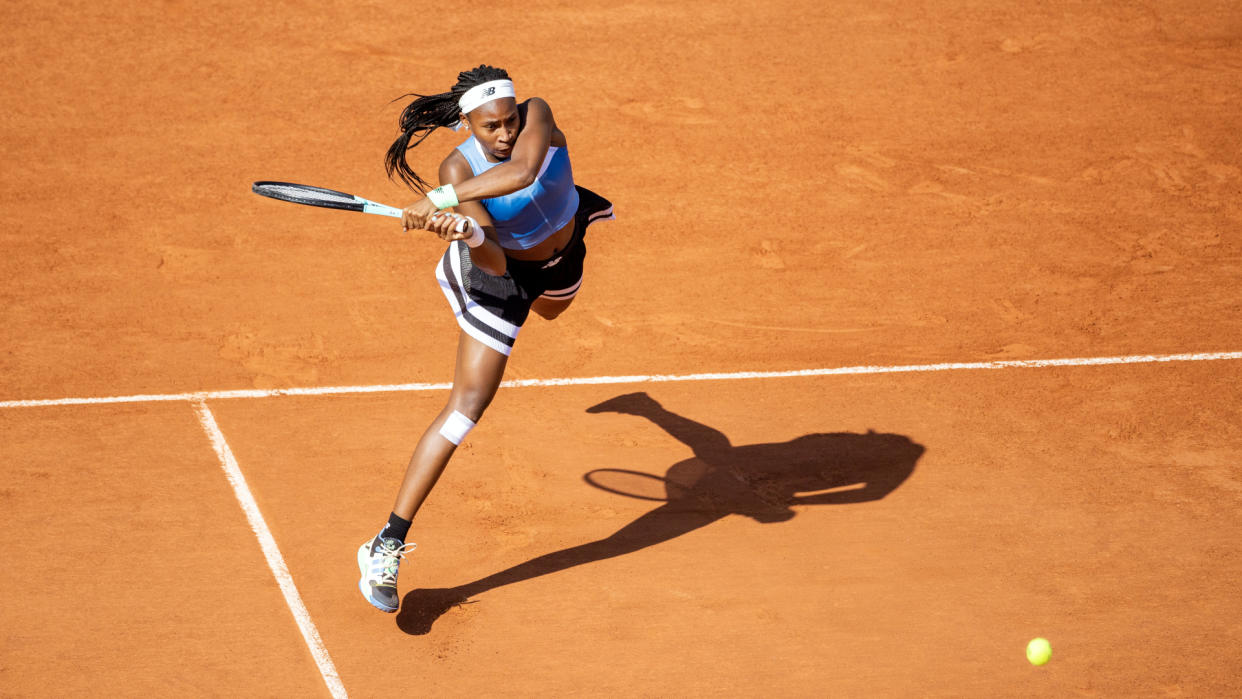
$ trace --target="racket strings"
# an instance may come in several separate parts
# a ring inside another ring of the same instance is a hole
[[[356,200],[354,196],[340,192],[307,186],[286,184],[272,184],[256,185],[256,192],[271,197],[294,201],[304,201],[322,203],[354,204]]]

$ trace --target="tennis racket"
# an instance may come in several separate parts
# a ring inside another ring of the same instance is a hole
[[[403,210],[343,192],[301,184],[271,181],[257,181],[252,184],[252,191],[262,196],[304,205],[345,210],[401,218]],[[461,220],[454,228],[459,233],[465,232],[471,225],[472,219],[456,214],[446,214]]]
[[[252,183],[252,191],[262,196],[299,204],[352,211],[401,218],[402,210],[339,191],[299,184],[271,181],[260,181]]]
[[[326,209],[341,209],[345,211],[360,211],[364,214],[375,214],[381,216],[390,216],[400,220],[401,209],[340,191],[307,185],[298,185],[291,183],[273,183],[273,181],[262,180],[250,186],[250,190],[259,195],[309,206],[322,206]],[[445,216],[451,216],[459,221],[452,229],[464,234],[471,226],[478,226],[478,222],[467,216],[445,212]],[[436,213],[431,219],[441,215]]]

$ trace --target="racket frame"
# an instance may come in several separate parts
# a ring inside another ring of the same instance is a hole
[[[252,192],[270,198],[297,204],[326,208],[353,211],[396,218],[402,218],[402,209],[400,209],[347,193],[314,186],[278,181],[257,181],[252,184]],[[327,193],[340,197],[347,197],[349,201],[339,201],[289,198],[277,195],[265,189],[265,185],[276,185],[286,187],[292,187]]]
[[[257,181],[252,184],[252,192],[271,199],[315,207],[359,212],[396,218],[403,218],[403,210],[340,191],[308,185],[278,181]],[[266,189],[267,184],[326,193],[349,200],[339,199],[331,200],[280,196]],[[469,218],[457,213],[444,212],[458,221],[454,228],[457,233],[464,233],[469,226]]]

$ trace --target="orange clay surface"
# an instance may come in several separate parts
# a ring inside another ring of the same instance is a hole
[[[620,220],[591,228],[586,283],[573,308],[554,323],[531,318],[510,361],[508,378],[592,377],[1242,350],[1242,5],[1224,0],[1152,2],[601,2],[456,3],[33,2],[1,3],[0,401],[450,380],[457,328],[431,272],[442,244],[386,218],[294,206],[251,195],[251,180],[305,181],[404,206],[412,195],[386,180],[381,165],[403,93],[447,90],[458,71],[486,62],[509,69],[521,95],[545,97],[568,136],[578,182],[614,200]],[[358,595],[354,549],[383,523],[412,445],[445,398],[444,391],[209,400],[349,695],[880,696],[1236,696],[1242,692],[1242,361],[503,389],[418,516],[397,616],[376,612]],[[0,695],[325,695],[329,693],[190,403],[0,408]],[[427,175],[462,135],[438,131],[411,155]],[[1036,635],[1052,640],[1052,662],[1034,669],[1022,649]]]

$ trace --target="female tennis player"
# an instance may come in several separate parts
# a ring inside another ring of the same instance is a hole
[[[558,128],[549,105],[537,96],[518,103],[514,86],[505,70],[485,65],[461,73],[450,91],[433,95],[415,95],[399,116],[401,133],[386,153],[386,170],[427,196],[403,211],[404,229],[425,229],[450,243],[435,272],[460,327],[454,382],[446,405],[425,431],[413,453],[387,524],[375,537],[358,548],[359,590],[373,606],[388,613],[398,611],[397,579],[400,562],[415,544],[405,542],[413,519],[457,447],[476,424],[495,395],[516,338],[531,310],[551,321],[570,305],[582,284],[585,228],[594,221],[613,218],[611,203],[574,183],[565,134]],[[438,168],[441,185],[435,189],[408,164],[405,154],[439,126],[470,130],[470,136],[447,156]]]

